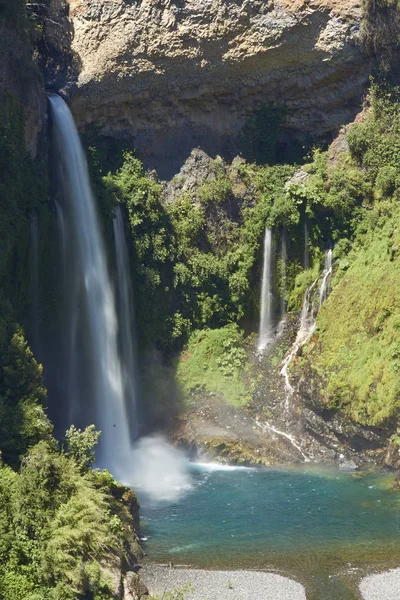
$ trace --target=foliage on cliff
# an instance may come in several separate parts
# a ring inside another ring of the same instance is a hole
[[[3,299],[0,305],[0,446],[0,453],[9,465],[17,466],[21,458],[30,447],[42,439],[49,439],[52,427],[43,409],[43,402],[45,398],[45,391],[42,380],[42,368],[35,360],[32,353],[25,340],[21,329],[13,324],[11,307]]]
[[[399,89],[372,87],[371,94],[371,108],[365,121],[352,126],[347,137],[351,153],[344,174],[356,167],[362,175],[365,185],[359,189],[368,208],[358,221],[351,253],[339,256],[336,278],[336,287],[320,312],[317,331],[305,354],[308,374],[314,372],[320,377],[322,399],[331,408],[342,408],[357,421],[366,424],[381,425],[398,416],[400,407],[399,358],[400,299],[398,282],[400,277],[400,238],[398,229],[400,186],[398,167],[400,159],[400,107],[398,101]]]
[[[23,258],[23,254],[26,250],[26,240],[29,229],[29,215],[33,209],[46,201],[47,197],[47,182],[46,171],[42,163],[31,158],[25,148],[24,129],[24,115],[23,108],[14,94],[3,89],[0,93],[0,200],[2,208],[0,219],[0,281],[3,286],[6,284],[10,287],[18,286],[19,303],[24,292],[21,282],[16,280],[20,270],[26,262]]]
[[[88,471],[82,472],[77,462],[63,453],[58,453],[54,440],[40,442],[31,448],[23,460],[20,471],[16,472],[7,466],[0,467],[0,597],[6,600],[75,600],[82,597],[98,600],[110,600],[114,597],[111,585],[101,565],[101,560],[110,562],[110,556],[118,556],[123,547],[123,529],[121,519],[111,511],[113,500],[108,490],[102,486],[95,473]]]
[[[68,431],[61,452],[51,434],[52,426],[43,409],[46,394],[42,380],[42,367],[36,361],[24,338],[21,328],[14,324],[14,313],[8,302],[1,297],[0,308],[0,587],[0,598],[7,600],[76,600],[80,598],[103,600],[114,598],[112,587],[103,568],[104,565],[119,567],[121,557],[128,551],[126,532],[133,530],[133,515],[124,507],[120,490],[109,474],[91,471],[94,458],[93,447],[99,435],[92,426],[82,432],[73,427]]]
[[[242,320],[257,302],[258,293],[252,286],[252,272],[257,265],[265,222],[271,205],[271,190],[283,187],[284,181],[294,170],[290,167],[262,168],[252,167],[244,168],[240,162],[227,174],[220,160],[214,163],[215,176],[198,187],[197,193],[181,192],[170,202],[164,202],[162,185],[145,173],[139,161],[130,154],[126,154],[123,166],[113,174],[106,175],[104,182],[112,200],[124,204],[127,210],[132,234],[132,258],[137,294],[137,313],[141,339],[164,349],[180,348],[194,329],[208,327],[215,328]]]
[[[236,325],[229,325],[220,329],[208,329],[194,332],[191,336],[187,345],[182,354],[177,371],[178,382],[182,387],[183,397],[187,399],[197,392],[205,392],[219,395],[226,399],[230,404],[239,405],[246,403],[248,399],[242,376],[247,362],[247,357],[244,345],[243,334]]]

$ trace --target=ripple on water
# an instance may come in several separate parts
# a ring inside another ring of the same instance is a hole
[[[400,532],[399,513],[399,496],[388,488],[387,477],[378,473],[348,473],[335,470],[324,471],[311,469],[259,470],[198,463],[191,468],[192,486],[180,499],[157,507],[141,502],[146,521],[142,527],[143,535],[147,537],[146,550],[153,560],[167,560],[178,553],[181,561],[196,564],[222,564],[225,560],[231,567],[247,564],[262,566],[276,561],[278,557],[289,557],[295,555],[313,555],[323,551],[333,555],[351,556],[362,549],[368,553],[385,546],[390,553],[396,547]]]

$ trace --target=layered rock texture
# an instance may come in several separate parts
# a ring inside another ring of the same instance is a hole
[[[148,166],[158,168],[162,177],[176,173],[193,147],[199,146],[212,155],[233,156],[240,150],[240,134],[249,116],[263,104],[283,103],[288,107],[282,135],[295,135],[304,140],[330,135],[352,119],[359,105],[371,69],[359,43],[361,0],[70,0],[69,16],[73,31],[72,49],[80,69],[76,87],[71,92],[72,109],[80,127],[93,123],[100,127],[102,134],[133,139],[139,154]]]

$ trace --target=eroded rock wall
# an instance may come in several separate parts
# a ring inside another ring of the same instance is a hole
[[[364,56],[359,41],[361,14],[361,0],[174,0],[69,0],[71,20],[74,32],[72,48],[81,66],[76,88],[71,93],[73,111],[81,129],[90,122],[100,126],[102,134],[133,139],[140,155],[148,166],[158,168],[163,177],[177,171],[193,147],[199,146],[212,155],[234,156],[237,152],[239,136],[249,114],[263,103],[284,103],[289,107],[284,129],[289,136],[294,133],[303,139],[316,138],[334,133],[343,124],[352,119],[360,103],[370,70],[369,60]]]

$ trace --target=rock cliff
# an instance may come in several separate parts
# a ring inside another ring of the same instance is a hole
[[[77,84],[71,91],[72,108],[80,128],[91,122],[99,126],[102,134],[133,139],[139,154],[148,166],[158,168],[162,177],[176,173],[194,146],[200,146],[211,155],[234,156],[238,151],[241,131],[251,113],[265,103],[285,103],[288,112],[281,135],[289,140],[294,134],[302,140],[330,135],[352,119],[360,103],[370,70],[370,63],[363,53],[358,40],[362,13],[360,0],[81,0],[69,0],[69,17],[73,28],[72,50],[80,69]]]
[[[0,14],[0,126],[9,126],[10,120],[9,110],[11,105],[16,104],[23,110],[25,146],[33,158],[37,155],[40,136],[43,129],[46,109],[45,93],[40,73],[32,61],[32,50],[23,11],[17,2],[11,14]]]

